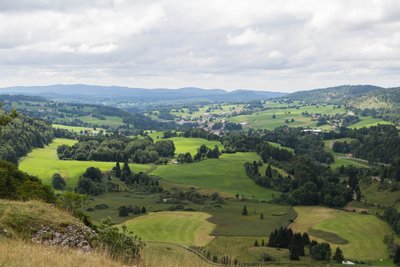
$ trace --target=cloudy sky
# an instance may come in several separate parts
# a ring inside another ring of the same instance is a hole
[[[167,0],[163,1],[137,0],[0,0],[0,86],[57,84],[62,83],[81,83],[152,88],[158,87],[169,88],[192,86],[211,88],[236,89],[240,88],[282,91],[291,91],[344,84],[372,84],[384,86],[400,86],[400,0],[250,0]]]

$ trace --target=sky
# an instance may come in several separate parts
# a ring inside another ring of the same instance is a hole
[[[196,0],[142,0],[0,0],[0,86],[61,84],[80,83],[102,85],[113,85],[148,88],[175,88],[191,86],[206,88],[239,89],[251,89],[288,92],[346,84],[372,84],[387,87],[400,86],[400,0]]]

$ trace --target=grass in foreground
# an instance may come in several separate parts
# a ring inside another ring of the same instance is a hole
[[[291,226],[294,231],[303,232],[309,232],[312,238],[331,243],[331,247],[335,248],[339,246],[343,249],[345,257],[351,259],[366,260],[387,259],[389,256],[389,252],[386,246],[383,242],[383,237],[387,234],[392,234],[393,232],[389,226],[384,222],[380,220],[374,215],[362,215],[357,213],[338,210],[321,207],[295,207],[298,216],[295,221]],[[310,232],[309,229],[313,229],[333,234],[349,242],[346,244],[334,244],[335,240],[330,240],[329,236],[318,235],[324,237],[328,240],[321,240],[320,238],[313,236],[313,231]]]
[[[254,183],[246,174],[243,166],[245,162],[259,161],[260,157],[255,153],[236,153],[234,154],[224,154],[218,159],[208,159],[198,162],[187,164],[159,165],[151,174],[159,176],[169,183],[190,185],[196,187],[213,189],[216,192],[229,193],[232,197],[236,194],[243,195],[248,198],[254,197],[261,200],[269,200],[273,198],[273,195],[278,196],[279,192],[269,189],[264,188]]]
[[[79,176],[83,174],[87,168],[92,166],[100,168],[101,171],[109,171],[115,166],[115,162],[80,161],[72,160],[59,160],[57,154],[57,147],[63,144],[72,145],[78,141],[74,140],[60,138],[55,138],[52,143],[44,148],[36,148],[20,161],[19,168],[20,170],[32,175],[39,177],[44,183],[51,184],[52,175],[55,173],[60,173],[62,177],[66,180],[67,186],[74,187],[78,180]],[[130,164],[131,170],[135,172],[144,171],[149,167],[149,165],[135,164]]]
[[[147,243],[141,254],[143,258],[144,266],[149,267],[187,267],[191,266],[200,267],[205,267],[216,266],[206,262],[197,255],[183,248],[176,245],[169,244],[155,243]]]
[[[207,245],[213,238],[210,234],[215,227],[215,225],[206,220],[211,217],[211,215],[203,212],[184,212],[176,211],[174,212],[157,212],[135,218],[124,223],[128,229],[132,231],[146,241],[155,241],[179,243],[179,244],[201,246]]]
[[[62,267],[77,267],[81,266],[92,267],[121,267],[126,265],[112,260],[104,253],[97,252],[91,253],[83,253],[76,250],[67,249],[57,246],[44,246],[44,245],[28,243],[20,240],[6,239],[0,237],[0,266],[15,267],[51,267],[55,266]]]

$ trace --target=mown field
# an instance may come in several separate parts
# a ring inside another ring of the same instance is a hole
[[[144,266],[149,267],[185,267],[189,266],[202,267],[212,267],[216,265],[210,264],[205,261],[196,254],[185,249],[177,245],[166,243],[152,243],[148,242],[145,247],[141,253],[143,258],[143,262]]]
[[[251,162],[255,160],[258,161],[260,157],[255,153],[237,153],[233,154],[224,154],[218,159],[208,159],[198,162],[187,164],[160,165],[150,173],[161,177],[167,182],[175,184],[189,185],[202,188],[211,189],[223,193],[228,193],[231,197],[237,194],[242,195],[248,198],[255,198],[263,200],[268,200],[272,199],[274,193],[276,197],[279,193],[272,190],[264,188],[255,184],[245,173],[243,165],[247,161]]]
[[[151,241],[172,242],[192,246],[205,246],[214,238],[210,235],[215,227],[215,225],[206,220],[212,216],[209,213],[199,212],[169,211],[171,212],[158,212],[152,213],[124,222],[128,229],[132,231],[146,241]]]
[[[311,235],[311,238],[331,243],[331,247],[335,248],[339,245],[343,250],[345,257],[349,259],[367,260],[386,259],[389,257],[389,250],[383,242],[384,235],[393,233],[390,226],[373,215],[364,215],[353,212],[349,212],[321,207],[293,207],[298,214],[298,216],[295,221],[291,226],[294,231],[307,232]]]
[[[103,171],[111,170],[115,163],[113,162],[80,161],[72,160],[59,160],[57,156],[57,147],[63,144],[72,145],[78,141],[74,140],[60,138],[56,138],[50,145],[43,148],[36,148],[20,161],[19,165],[19,169],[32,175],[39,177],[45,184],[51,184],[51,178],[54,173],[60,173],[67,183],[67,186],[73,187],[75,186],[80,175],[85,172],[86,169],[91,166],[100,168]],[[150,165],[130,164],[131,169],[137,172],[146,170]]]

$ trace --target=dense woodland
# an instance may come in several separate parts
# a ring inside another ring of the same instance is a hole
[[[335,152],[348,153],[352,153],[355,157],[367,160],[371,163],[378,163],[399,164],[400,158],[400,136],[398,131],[394,125],[379,125],[371,127],[354,130],[348,130],[341,132],[342,136],[355,139],[349,142],[345,141],[341,142],[338,141],[333,144],[333,149]]]
[[[53,140],[54,136],[53,130],[51,124],[19,114],[19,116],[11,121],[8,125],[0,127],[0,159],[6,160],[15,163],[17,163],[20,157],[24,156],[34,148],[41,148],[48,144]]]
[[[131,138],[120,136],[112,137],[82,137],[80,141],[72,146],[64,145],[58,147],[57,152],[59,159],[71,159],[88,161],[92,160],[97,161],[127,161],[139,163],[162,163],[164,162],[163,158],[172,157],[174,156],[175,148],[173,141],[169,140],[161,140],[154,142],[150,137],[142,138]]]

